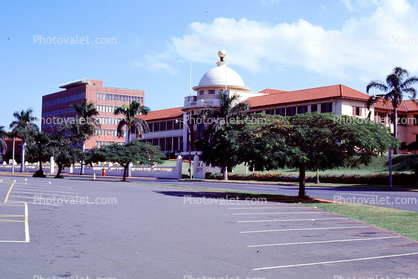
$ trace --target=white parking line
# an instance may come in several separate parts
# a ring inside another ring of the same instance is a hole
[[[407,256],[416,255],[418,254],[418,252],[413,252],[415,253],[410,253],[400,254],[381,256],[371,257],[352,259],[340,260],[330,261],[311,263],[299,264],[289,265],[277,266],[265,267],[257,268],[253,268],[254,271],[264,270],[275,269],[285,268],[298,267],[306,266],[321,265],[325,264],[342,263],[349,262],[362,261],[378,259],[390,258]]]
[[[343,242],[362,241],[377,240],[386,239],[399,238],[402,236],[391,236],[390,237],[386,237],[366,238],[351,239],[337,240],[319,241],[305,242],[285,243],[270,244],[250,245],[246,246],[250,248],[258,247],[262,247],[281,246],[295,245],[314,244],[332,243]]]
[[[362,225],[364,226],[360,226],[342,227],[336,227],[318,228],[312,228],[294,229],[286,229],[268,230],[249,231],[245,231],[239,232],[244,234],[251,233],[257,233],[276,232],[295,231],[303,231],[320,230],[324,230],[343,229],[348,229],[365,228],[369,228],[369,226],[368,226]]]
[[[264,205],[261,207],[242,207],[226,208],[228,210],[243,210],[264,209],[272,209],[272,207],[276,207],[276,209],[292,208],[300,208],[300,206],[289,206],[277,205],[273,205],[269,207],[267,207]]]
[[[271,220],[251,220],[237,221],[237,223],[252,223],[271,222],[288,222],[307,221],[315,221],[328,220],[347,219],[349,219],[345,217],[335,217],[331,218],[327,218],[305,219],[287,219],[279,220],[275,219]]]
[[[14,193],[22,193],[35,194],[52,195],[57,195],[72,194],[76,194],[76,192],[71,192],[57,191],[53,191],[35,190],[24,190],[17,189],[19,190],[14,189],[13,192]],[[52,194],[47,194],[50,193]]]

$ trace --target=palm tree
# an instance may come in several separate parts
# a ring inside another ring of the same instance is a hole
[[[128,105],[124,104],[121,106],[115,108],[114,113],[117,115],[122,114],[126,117],[120,121],[117,128],[117,136],[120,137],[126,136],[125,144],[132,140],[131,135],[136,133],[136,138],[142,139],[145,133],[150,132],[148,124],[144,119],[138,118],[135,116],[142,115],[147,115],[150,110],[151,109],[145,106],[141,106],[139,102],[133,101]],[[126,134],[125,136],[124,129],[126,125]]]
[[[372,81],[368,84],[366,89],[368,94],[371,88],[375,88],[386,93],[373,96],[371,96],[366,105],[368,109],[375,103],[381,99],[385,103],[391,99],[394,111],[393,115],[394,133],[395,138],[397,138],[397,108],[401,103],[403,99],[403,94],[410,94],[411,99],[415,99],[416,93],[416,89],[410,86],[418,81],[418,77],[414,76],[409,78],[409,74],[407,70],[400,67],[395,67],[392,72],[386,78],[386,85],[382,82],[378,81]],[[397,150],[395,148],[394,154],[397,154]]]
[[[7,145],[5,141],[5,139],[8,135],[6,131],[4,130],[4,126],[0,126],[0,150],[2,154],[5,154],[7,151]]]
[[[232,122],[233,122],[247,118],[247,113],[249,109],[249,105],[243,102],[239,102],[239,96],[234,94],[231,98],[227,93],[219,92],[220,108],[207,107],[209,108],[202,109],[199,116],[204,118],[208,118],[212,120],[206,129],[204,137],[205,137],[209,144],[213,138],[214,134],[221,128],[228,126]],[[228,166],[222,166],[223,181],[227,179]]]
[[[82,142],[82,151],[85,152],[85,141],[94,135],[96,127],[100,127],[99,121],[93,117],[99,115],[99,113],[92,102],[88,102],[85,98],[82,103],[76,104],[78,103],[71,104],[70,107],[74,109],[78,114],[76,118],[75,124],[73,126],[73,133],[79,136]],[[81,166],[80,176],[84,174],[84,165],[82,161]]]
[[[11,136],[21,138],[22,142],[21,153],[21,172],[25,172],[25,147],[26,141],[30,140],[30,135],[32,131],[39,130],[37,125],[32,122],[37,121],[37,117],[32,115],[33,111],[30,107],[27,111],[22,110],[20,113],[16,111],[13,115],[16,120],[10,124],[10,128],[12,128]]]

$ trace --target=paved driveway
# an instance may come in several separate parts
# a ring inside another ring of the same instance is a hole
[[[1,176],[0,188],[1,200],[0,213],[3,218],[0,223],[1,256],[0,267],[2,278],[78,278],[170,278],[334,278],[367,277],[378,278],[417,278],[418,243],[397,235],[345,217],[298,205],[274,203],[260,200],[236,200],[234,196],[223,197],[203,191],[146,184],[101,182],[54,179],[42,179]]]

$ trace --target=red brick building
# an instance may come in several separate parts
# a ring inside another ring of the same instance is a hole
[[[82,79],[66,83],[59,87],[65,90],[42,96],[42,110],[41,129],[46,132],[51,131],[55,125],[71,121],[77,114],[73,109],[69,107],[71,104],[80,103],[85,99],[89,102],[94,103],[99,114],[96,118],[100,121],[101,127],[93,137],[86,142],[86,149],[108,145],[116,142],[125,143],[125,138],[117,138],[116,131],[119,121],[124,117],[121,115],[116,116],[113,112],[115,107],[124,104],[128,104],[133,101],[138,101],[143,107],[144,103],[144,91],[140,90],[126,89],[107,87],[103,86],[103,80],[87,79]]]

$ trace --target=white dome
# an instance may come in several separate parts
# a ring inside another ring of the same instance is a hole
[[[230,68],[228,68],[225,62],[218,62],[218,66],[208,71],[201,79],[197,87],[210,87],[225,86],[227,79],[227,87],[245,87],[244,83],[242,79],[239,74]]]

